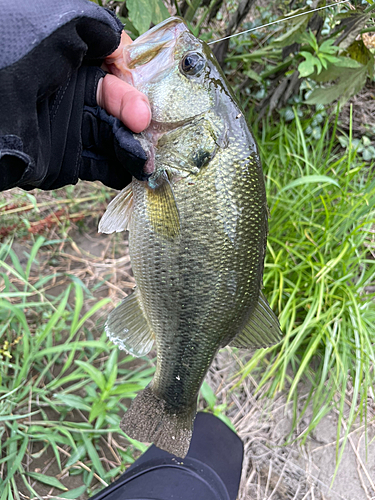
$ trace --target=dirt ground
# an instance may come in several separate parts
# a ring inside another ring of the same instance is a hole
[[[248,353],[225,348],[218,354],[207,377],[207,381],[217,396],[217,405],[226,405],[226,412],[244,443],[245,452],[241,484],[238,500],[315,500],[375,500],[375,402],[369,395],[367,430],[364,423],[359,422],[351,433],[336,475],[336,439],[338,415],[334,409],[324,417],[303,445],[297,438],[303,437],[309,424],[308,411],[289,440],[293,415],[292,403],[287,403],[285,394],[279,393],[272,402],[262,397],[262,390],[254,396],[258,384],[250,375],[235,389],[239,377],[237,373],[245,359],[249,359]],[[100,283],[95,292],[96,297],[111,296],[114,305],[130,291],[134,284],[129,262],[127,242],[123,235],[107,236],[97,234],[95,220],[90,220],[85,232],[72,224],[69,234],[71,241],[61,246],[56,256],[58,269],[76,274],[91,290]],[[22,261],[27,245],[24,240],[14,243],[14,248]],[[63,481],[71,488],[79,486],[76,476]],[[41,464],[29,463],[30,470],[39,469]],[[305,397],[300,397],[299,412],[305,402]],[[204,408],[206,403],[202,400],[199,407]],[[341,426],[345,433],[345,418]],[[53,467],[48,473],[53,473]]]
[[[262,398],[262,390],[254,397],[257,386],[256,381],[250,376],[242,382],[239,394],[231,389],[238,381],[235,375],[236,371],[241,368],[241,361],[230,348],[226,348],[219,353],[207,379],[218,396],[218,403],[224,402],[228,405],[226,412],[244,442],[245,452],[239,500],[305,500],[309,499],[334,500],[375,500],[375,436],[374,401],[369,399],[367,433],[364,424],[358,423],[351,433],[336,475],[336,441],[338,417],[337,411],[333,410],[325,416],[303,444],[297,438],[302,438],[309,424],[309,413],[308,411],[289,440],[293,417],[293,403],[287,404],[285,394],[279,393],[273,401]],[[302,411],[308,392],[306,387],[306,396],[299,399],[298,411]],[[345,431],[345,417],[342,422],[343,429],[342,436]],[[302,387],[300,394],[304,392]]]

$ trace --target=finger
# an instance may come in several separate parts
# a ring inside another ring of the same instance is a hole
[[[151,120],[151,109],[147,97],[130,85],[113,75],[109,74],[99,81],[97,92],[97,99],[98,105],[102,107],[110,114],[118,118],[131,130],[137,134],[147,128]]]

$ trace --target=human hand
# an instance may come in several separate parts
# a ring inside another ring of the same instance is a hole
[[[151,109],[147,97],[136,89],[113,74],[108,74],[99,81],[97,89],[97,102],[99,106],[105,109],[107,113],[119,119],[131,130],[136,133],[142,132],[150,124],[151,118]],[[132,42],[131,38],[124,32],[122,32],[120,45],[112,54],[105,59],[104,68],[110,72],[112,67],[118,62],[121,67],[122,56],[124,47]]]
[[[6,2],[0,16],[0,27],[10,33],[0,57],[0,149],[9,153],[0,155],[0,191],[17,186],[27,189],[38,188],[47,190],[77,183],[78,179],[93,181],[98,180],[115,189],[123,189],[134,177],[144,181],[151,173],[144,170],[148,155],[130,129],[137,134],[148,126],[151,116],[146,96],[116,77],[108,65],[109,76],[97,65],[112,52],[109,62],[122,59],[123,47],[132,41],[123,32],[123,25],[114,14],[87,0],[36,0],[32,2],[22,1]],[[19,38],[19,26],[23,27],[24,36]],[[28,77],[20,79],[20,74]]]

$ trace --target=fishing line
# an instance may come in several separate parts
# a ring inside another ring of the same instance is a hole
[[[208,45],[216,43],[236,36],[263,28],[268,26],[286,21],[300,16],[307,15],[314,12],[329,8],[330,7],[345,3],[347,3],[351,0],[341,0],[341,1],[322,7],[315,9],[302,13],[296,14],[292,16],[290,16],[284,19],[278,20],[259,26],[250,29],[242,32],[230,35],[220,39],[214,41],[208,42]]]

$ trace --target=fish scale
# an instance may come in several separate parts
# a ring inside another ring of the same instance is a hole
[[[153,122],[139,139],[155,160],[154,172],[148,181],[134,181],[110,203],[99,228],[103,233],[129,229],[129,251],[137,289],[110,314],[106,326],[107,335],[122,348],[135,355],[143,355],[149,352],[154,341],[157,352],[156,372],[149,386],[136,397],[121,422],[121,428],[132,438],[152,443],[182,458],[187,453],[192,433],[199,389],[217,351],[227,344],[248,348],[265,347],[279,341],[282,335],[278,321],[261,292],[267,233],[267,205],[263,175],[256,145],[242,112],[217,63],[207,46],[192,35],[181,19],[171,18],[152,29],[134,42],[123,56],[127,68],[119,68],[119,76],[127,74],[127,80],[148,96],[152,108]],[[197,72],[189,67],[196,61]]]

